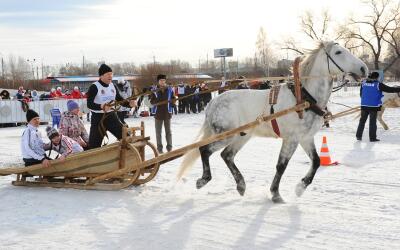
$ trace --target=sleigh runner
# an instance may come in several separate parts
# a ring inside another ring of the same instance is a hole
[[[71,155],[63,161],[55,160],[51,162],[51,166],[46,168],[40,164],[27,167],[21,167],[0,169],[0,175],[6,175],[17,174],[17,179],[11,183],[16,186],[48,187],[61,188],[70,188],[88,190],[119,190],[134,185],[140,185],[148,182],[155,177],[159,169],[160,165],[181,157],[189,151],[214,142],[223,140],[230,137],[243,133],[259,125],[263,122],[268,122],[279,117],[308,108],[310,103],[305,102],[291,108],[277,112],[275,114],[263,116],[252,122],[248,123],[236,128],[210,137],[164,154],[158,155],[156,148],[145,135],[144,123],[142,122],[140,127],[128,128],[124,127],[123,134],[121,141],[99,148]],[[151,151],[153,158],[146,160],[146,149]],[[136,135],[137,130],[141,133]]]

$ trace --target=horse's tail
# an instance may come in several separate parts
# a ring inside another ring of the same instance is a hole
[[[177,175],[177,180],[179,180],[190,170],[194,163],[200,156],[200,152],[198,148],[190,150],[186,153],[185,153],[181,166]],[[205,122],[204,122],[195,140],[201,140],[206,138],[210,136],[211,135],[211,131],[207,123]]]

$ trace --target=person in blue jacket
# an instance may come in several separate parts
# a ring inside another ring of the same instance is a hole
[[[359,123],[357,130],[356,135],[357,140],[362,140],[362,136],[366,121],[369,115],[369,138],[371,142],[375,142],[380,141],[376,135],[377,127],[376,123],[377,117],[377,112],[381,110],[382,102],[383,92],[393,93],[400,92],[400,87],[390,87],[378,81],[379,77],[379,72],[372,72],[367,79],[363,81],[361,87],[360,91],[361,101],[361,115]]]

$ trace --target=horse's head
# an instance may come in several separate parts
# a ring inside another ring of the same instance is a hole
[[[321,42],[320,47],[323,51],[326,56],[327,63],[328,65],[328,69],[330,74],[336,74],[347,73],[351,75],[356,79],[358,79],[361,77],[366,77],[368,73],[368,69],[365,63],[355,56],[347,49],[334,42]]]

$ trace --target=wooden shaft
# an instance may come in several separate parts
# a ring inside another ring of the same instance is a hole
[[[360,106],[354,108],[352,108],[348,110],[343,111],[328,117],[327,117],[326,121],[332,120],[345,116],[355,113],[360,111]]]
[[[295,85],[295,90],[296,104],[298,104],[302,103],[301,83],[300,78],[300,74],[299,70],[301,58],[299,57],[297,57],[294,62],[293,65],[293,73]],[[303,118],[303,114],[302,110],[298,112],[298,115],[301,120]]]
[[[269,121],[296,111],[303,110],[309,107],[310,105],[307,101],[291,108],[280,111],[275,113],[271,115],[264,116],[259,119],[236,128],[222,133],[211,136],[203,140],[197,142],[169,152],[127,168],[114,171],[94,178],[87,183],[93,184],[106,179],[111,178],[122,175],[126,173],[134,170],[138,171],[142,168],[144,168],[160,162],[166,161],[171,158],[183,156],[187,151],[207,145],[214,142],[222,140],[254,127],[258,126],[260,123]]]

